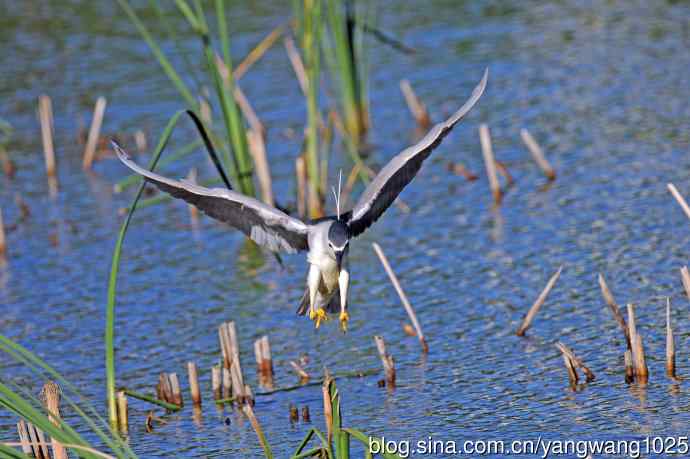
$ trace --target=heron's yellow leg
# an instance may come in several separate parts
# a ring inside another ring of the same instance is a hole
[[[328,317],[325,310],[323,308],[319,308],[315,313],[315,319],[316,321],[315,328],[319,328],[320,324],[323,319],[324,322],[328,320]]]
[[[342,310],[340,314],[339,318],[342,330],[345,332],[347,331],[347,324],[349,319],[349,315],[346,311]]]

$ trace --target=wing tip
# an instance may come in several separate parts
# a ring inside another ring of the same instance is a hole
[[[115,152],[121,161],[126,162],[130,160],[129,156],[123,148],[119,145],[115,139],[111,138],[111,144]]]
[[[484,71],[483,76],[476,88],[475,91],[476,91],[481,95],[482,95],[486,87],[488,80],[489,71],[489,67],[487,66]]]

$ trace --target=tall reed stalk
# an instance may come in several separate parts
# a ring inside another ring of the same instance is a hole
[[[301,45],[304,56],[306,79],[307,121],[305,145],[305,152],[307,169],[309,213],[312,218],[317,218],[323,216],[323,201],[325,194],[323,182],[320,178],[319,141],[319,128],[321,121],[319,106],[320,52],[320,44],[322,32],[321,16],[322,0],[298,0],[294,3]]]
[[[368,63],[364,49],[363,30],[361,25],[365,19],[362,8],[356,8],[354,0],[326,0],[327,4],[326,22],[329,33],[324,40],[324,49],[326,61],[330,68],[339,96],[346,131],[357,145],[369,127],[369,118],[367,84]],[[365,1],[365,10],[367,6]]]

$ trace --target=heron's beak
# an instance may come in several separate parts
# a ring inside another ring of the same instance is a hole
[[[336,251],[335,254],[338,271],[342,270],[341,269],[342,262],[345,251],[343,250],[341,251]]]

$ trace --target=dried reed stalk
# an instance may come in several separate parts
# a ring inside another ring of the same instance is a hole
[[[57,384],[51,381],[49,381],[44,384],[41,394],[42,399],[46,409],[49,413],[49,419],[54,425],[59,427],[61,416],[59,407],[61,390]],[[51,438],[51,442],[53,453],[53,459],[67,459],[67,452],[61,443],[53,438]]]
[[[406,79],[400,80],[400,88],[403,94],[406,103],[409,109],[416,121],[419,127],[426,129],[431,125],[431,120],[426,107],[423,102],[419,99],[411,86],[410,82]]]
[[[632,357],[632,350],[626,350],[624,354],[625,376],[625,382],[629,384],[634,381],[634,373]]]
[[[514,183],[514,180],[507,167],[504,163],[496,159],[495,163],[496,169],[498,173],[502,175],[506,182],[506,186],[509,187]]]
[[[212,368],[212,391],[214,400],[220,400],[222,397],[222,392],[221,369],[221,365],[214,365]]]
[[[489,180],[490,186],[494,201],[497,205],[502,200],[502,194],[496,172],[496,162],[493,153],[489,129],[487,125],[482,123],[479,128],[480,141],[487,174]]]
[[[221,370],[222,378],[222,398],[227,399],[232,397],[232,388],[233,386],[231,374],[231,370],[223,366]]]
[[[673,332],[671,325],[671,312],[670,299],[667,297],[666,314],[666,369],[668,377],[675,380],[676,379],[676,369],[675,346]]]
[[[91,169],[95,155],[98,142],[104,114],[107,103],[105,97],[99,97],[96,102],[91,123],[83,156],[83,161],[82,163],[83,169],[87,170]]]
[[[289,407],[289,418],[291,422],[298,422],[299,420],[299,413],[298,409],[294,404],[290,404]]]
[[[595,376],[591,369],[585,365],[583,361],[577,356],[574,353],[570,348],[561,342],[557,342],[556,346],[563,354],[567,355],[570,361],[571,361],[575,368],[580,368],[585,375],[587,382],[591,382],[595,380]]]
[[[128,402],[126,394],[124,391],[118,391],[116,395],[117,405],[118,424],[121,431],[126,433],[128,430]]]
[[[562,356],[566,369],[568,373],[569,381],[571,388],[576,389],[579,379],[577,372],[576,372],[574,364],[567,354],[563,353]]]
[[[169,378],[166,373],[159,373],[159,382],[157,388],[157,394],[158,398],[168,403],[175,404],[173,394],[171,383]]]
[[[242,409],[243,413],[247,416],[254,430],[257,435],[259,442],[262,446],[264,450],[265,456],[269,458],[273,456],[269,445],[266,439],[262,429],[253,411],[252,405],[248,403],[244,405],[243,404]]]
[[[52,105],[50,97],[46,95],[41,95],[39,98],[39,114],[46,169],[48,177],[56,177],[56,166],[53,139],[54,124],[53,121]]]
[[[269,388],[273,386],[273,371],[272,360],[270,350],[270,346],[267,335],[255,340],[254,345],[255,356],[260,384]]]
[[[31,441],[29,437],[28,428],[24,420],[22,418],[17,424],[17,429],[20,441],[21,448],[23,453],[27,455],[32,456],[33,454],[33,450]]]
[[[332,400],[330,396],[330,386],[332,382],[332,378],[330,376],[326,376],[322,384],[322,391],[324,410],[324,418],[326,426],[327,432],[327,437],[329,444],[333,437],[333,415]]]
[[[299,53],[295,46],[294,42],[290,36],[286,36],[284,40],[284,45],[293,69],[297,78],[300,87],[303,94],[307,95],[307,80],[305,68],[303,62]]]
[[[31,423],[26,423],[25,426],[27,436],[31,445],[31,449],[33,450],[33,456],[38,459],[50,459],[48,447],[43,431],[41,430]]]
[[[229,344],[229,352],[231,360],[229,369],[232,382],[232,396],[241,403],[244,403],[246,397],[244,380],[240,362],[238,341],[236,327],[234,322],[231,321],[224,324],[226,331],[227,341]]]
[[[305,382],[309,380],[310,378],[309,374],[297,363],[294,361],[290,361],[290,364],[300,378],[301,382]]]
[[[545,157],[542,149],[526,128],[522,128],[520,132],[521,137],[531,154],[534,160],[549,180],[552,181],[556,179],[556,173]]]
[[[598,282],[603,296],[616,321],[619,325],[624,334],[628,350],[632,349],[630,336],[628,327],[622,313],[605,281],[604,276],[600,273],[598,276]]]
[[[563,266],[561,265],[555,274],[552,275],[547,284],[538,297],[524,318],[522,323],[516,333],[519,336],[525,336],[526,330],[530,327],[531,323],[542,305],[545,301],[549,293],[562,272]]]
[[[667,186],[669,190],[678,203],[681,207],[688,218],[690,218],[690,207],[682,196],[677,189],[674,184],[668,182]]]
[[[393,357],[387,353],[383,337],[376,335],[374,338],[376,345],[382,364],[384,368],[386,384],[390,387],[395,387],[396,379],[396,374]]]
[[[168,376],[170,382],[170,386],[172,391],[172,403],[180,407],[184,406],[183,405],[183,399],[181,391],[181,387],[179,381],[179,379],[176,373],[170,373]]]
[[[641,336],[637,333],[634,307],[632,304],[628,304],[627,307],[629,332],[632,345],[632,352],[631,352],[635,381],[639,384],[645,385],[648,381],[648,369],[645,358],[644,349]]]
[[[187,363],[188,377],[191,397],[193,402],[193,406],[201,406],[201,394],[198,381],[198,372],[197,367],[195,363],[191,361]]]
[[[262,135],[254,129],[249,129],[247,133],[249,148],[253,158],[256,172],[260,187],[262,201],[271,206],[275,206],[275,202],[272,187],[272,182],[269,165],[267,159],[265,144]]]
[[[199,105],[200,117],[204,124],[208,126],[212,126],[212,113],[210,105],[207,98],[199,96]]]
[[[146,152],[148,146],[145,132],[143,130],[139,129],[134,134],[134,138],[138,153],[142,153]]]
[[[235,80],[239,80],[252,66],[255,63],[263,56],[268,49],[270,49],[277,40],[282,34],[284,30],[284,23],[276,27],[265,37],[249,53],[235,69],[233,73]]]
[[[372,243],[373,247],[398,295],[416,331],[416,333],[422,347],[423,352],[427,353],[429,349],[416,314],[405,293],[401,286],[399,281],[382,249],[377,243]]]
[[[264,139],[266,132],[263,124],[258,117],[249,101],[237,82],[235,82],[234,93],[234,97],[244,117],[247,121],[252,131],[253,130]],[[219,64],[222,70],[224,66],[221,60]]]

